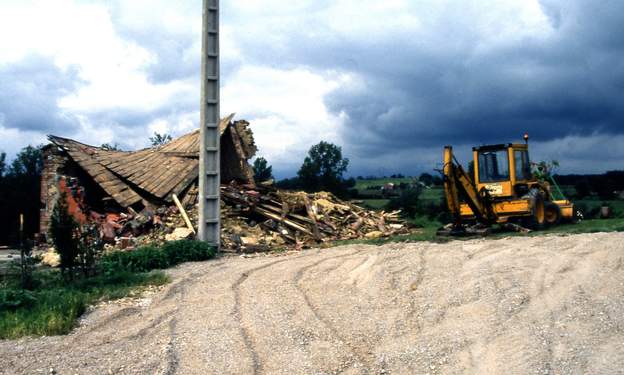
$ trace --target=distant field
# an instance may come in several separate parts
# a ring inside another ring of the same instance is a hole
[[[409,183],[418,179],[415,177],[405,177],[403,178],[384,178],[369,180],[356,180],[356,184],[355,187],[358,191],[363,190],[367,190],[368,187],[382,186],[388,183],[400,184],[401,183]]]
[[[359,194],[364,194],[369,197],[375,197],[373,198],[359,199],[363,202],[363,206],[367,208],[376,210],[383,209],[390,199],[383,198],[380,191],[373,191],[364,189],[362,190],[358,190]],[[420,201],[425,204],[430,203],[438,203],[443,195],[443,187],[434,187],[429,189],[423,189],[420,196]]]
[[[560,186],[563,194],[575,204],[577,209],[581,210],[585,216],[585,219],[596,218],[598,216],[589,216],[590,212],[594,212],[602,206],[606,204],[612,208],[612,216],[616,219],[624,219],[624,200],[602,200],[594,196],[579,200],[574,198],[576,192],[573,186]],[[398,184],[402,182],[407,183],[414,180],[408,177],[400,179],[391,179],[393,178],[370,180],[358,180],[356,184],[356,188],[358,192],[366,197],[361,199],[363,206],[369,209],[376,210],[383,210],[389,201],[388,198],[383,197],[380,190],[367,189],[368,187],[381,186],[387,183],[392,182]],[[420,196],[420,200],[421,204],[438,203],[442,199],[444,192],[443,188],[439,186],[428,189],[423,189]],[[591,223],[584,223],[578,226],[561,228],[553,231],[557,232],[570,230],[583,232],[595,230],[595,226],[600,226],[607,223],[599,220],[595,222],[591,219]],[[624,225],[624,221],[620,222],[616,220],[608,223],[610,227]]]
[[[363,199],[363,204],[362,204],[365,208],[375,210],[382,210],[386,206],[389,201],[389,199]]]
[[[442,187],[433,187],[429,189],[423,189],[420,196],[420,200],[422,201],[426,201],[439,202],[439,200],[443,198],[444,191]]]

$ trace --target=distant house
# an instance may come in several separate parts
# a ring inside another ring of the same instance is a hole
[[[395,184],[393,183],[385,183],[381,188],[382,194],[386,195],[391,193],[394,192],[395,188]]]

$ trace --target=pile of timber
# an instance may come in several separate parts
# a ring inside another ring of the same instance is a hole
[[[406,234],[410,232],[408,225],[399,219],[399,211],[389,212],[368,211],[352,203],[340,200],[332,194],[326,192],[312,193],[284,191],[265,187],[255,187],[234,184],[221,187],[222,201],[222,240],[223,248],[243,252],[259,251],[282,247],[293,248],[305,248],[333,241],[366,238],[371,239],[400,234]]]
[[[221,186],[221,242],[223,251],[248,253],[284,249],[300,249],[318,246],[328,242],[356,239],[372,239],[394,235],[407,234],[411,232],[409,226],[399,218],[399,211],[389,212],[370,211],[348,202],[340,200],[332,194],[324,192],[312,193],[285,191],[263,186],[232,184]],[[194,237],[198,221],[198,205],[186,206],[175,197],[176,205],[159,207],[147,226],[142,226],[143,233],[122,238],[120,230],[115,244],[108,247],[122,249],[131,249],[137,246]]]

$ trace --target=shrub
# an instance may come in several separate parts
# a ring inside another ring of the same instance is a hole
[[[60,256],[61,264],[61,271],[64,276],[69,272],[69,279],[73,280],[75,260],[78,254],[78,240],[75,235],[78,229],[78,225],[72,216],[68,213],[68,205],[66,199],[66,194],[62,192],[53,210],[50,221],[50,235],[56,249]]]
[[[126,270],[134,272],[146,272],[155,269],[160,269],[167,268],[169,264],[168,260],[164,253],[158,248],[154,246],[144,246],[130,252],[113,252],[102,257],[101,266],[107,274],[121,270]]]
[[[403,215],[406,217],[413,218],[419,211],[419,207],[418,207],[421,190],[420,188],[412,188],[408,189],[402,190],[398,197],[392,198],[388,203],[386,207],[389,210],[401,210]]]
[[[12,310],[16,309],[20,307],[30,307],[37,301],[32,292],[24,290],[8,289],[9,288],[0,290],[0,310]]]
[[[449,212],[445,197],[443,197],[437,202],[430,202],[424,203],[418,206],[418,213],[427,217],[428,219],[437,221],[442,223],[451,222],[451,216]]]
[[[211,246],[204,242],[189,240],[182,240],[165,243],[162,248],[163,253],[167,256],[170,267],[184,262],[201,261],[210,259],[215,256],[215,249]]]
[[[189,240],[182,240],[165,243],[162,247],[148,246],[144,246],[130,252],[115,252],[105,255],[102,259],[101,265],[105,273],[109,274],[123,270],[135,272],[146,272],[155,269],[162,269],[174,266],[183,262],[196,261],[201,261],[211,259],[216,253],[214,248],[204,242]]]

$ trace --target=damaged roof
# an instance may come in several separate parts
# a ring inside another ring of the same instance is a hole
[[[104,191],[123,207],[127,207],[144,200],[150,201],[159,200],[170,201],[173,194],[179,195],[198,179],[199,133],[199,129],[173,140],[164,145],[131,152],[106,150],[98,147],[88,145],[69,139],[51,135],[47,138],[54,144],[63,150],[102,187]],[[247,162],[256,152],[253,136],[246,121],[231,122],[233,114],[221,120],[219,127],[224,155],[228,160],[235,160],[235,167],[226,166],[227,172],[226,179],[239,179],[253,184],[253,173]],[[233,175],[230,169],[238,172]]]

